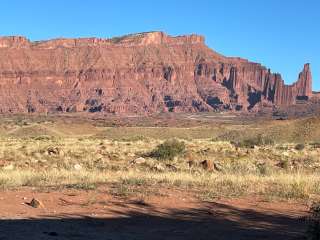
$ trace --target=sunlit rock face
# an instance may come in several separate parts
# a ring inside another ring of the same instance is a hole
[[[306,102],[318,98],[319,94],[312,93],[312,78],[309,64],[305,65],[296,82],[290,86],[286,85],[279,74],[274,73],[257,63],[253,63],[241,58],[229,58],[217,53],[206,46],[204,37],[195,35],[172,37],[162,32],[148,32],[107,39],[90,38],[74,39],[57,39],[45,41],[31,42],[23,37],[0,37],[0,113],[65,112],[97,112],[130,114],[135,113],[178,112],[221,111],[256,111],[262,108],[278,105],[291,105],[301,101]]]

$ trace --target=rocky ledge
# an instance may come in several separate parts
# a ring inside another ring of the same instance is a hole
[[[162,32],[148,32],[144,33],[131,34],[119,37],[109,38],[104,39],[100,38],[90,38],[68,39],[62,38],[45,41],[41,41],[31,42],[27,38],[19,36],[4,37],[0,37],[0,48],[30,48],[37,49],[41,48],[48,49],[52,49],[60,47],[70,48],[79,47],[94,47],[99,46],[104,47],[113,46],[113,47],[117,46],[121,47],[132,46],[144,46],[152,44],[165,44],[169,45],[190,44],[204,44],[204,37],[197,35],[193,35],[172,37]]]

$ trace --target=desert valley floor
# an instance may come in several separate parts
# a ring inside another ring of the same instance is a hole
[[[173,114],[168,113],[154,116],[106,117],[98,114],[28,115],[3,115],[0,122],[0,192],[0,239],[274,239],[304,239],[310,228],[307,220],[312,204],[320,200],[320,137],[320,122],[318,117],[282,120],[229,113]]]

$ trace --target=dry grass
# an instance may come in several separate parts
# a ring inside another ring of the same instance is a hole
[[[158,191],[159,187],[181,188],[198,193],[199,197],[207,200],[220,197],[232,197],[250,195],[262,196],[266,199],[284,199],[317,200],[320,195],[320,149],[319,144],[312,142],[316,140],[317,135],[313,132],[309,143],[305,141],[304,148],[296,148],[298,141],[278,141],[270,146],[262,142],[261,146],[239,146],[231,144],[229,140],[221,141],[216,136],[221,135],[226,129],[240,131],[247,134],[224,135],[224,137],[237,136],[239,140],[260,134],[261,129],[252,125],[246,125],[241,129],[229,124],[225,126],[219,127],[219,132],[216,127],[178,128],[114,128],[93,126],[88,123],[70,123],[69,127],[58,122],[54,122],[44,119],[40,121],[21,120],[13,122],[6,120],[4,125],[0,123],[0,185],[2,189],[18,188],[24,186],[30,186],[40,188],[59,188],[64,187],[86,189],[94,189],[101,184],[105,184],[110,187],[112,193],[118,195],[139,194],[150,194]],[[166,139],[178,136],[185,142],[185,150],[183,154],[171,159],[158,160],[151,157],[145,157],[145,162],[140,164],[132,164],[133,160],[148,153],[154,149]],[[277,125],[267,124],[267,128],[277,129],[289,124],[292,129],[297,129],[297,121],[293,121],[292,126],[287,122]],[[204,160],[213,161],[216,170],[204,169],[200,163]],[[304,128],[313,130],[317,120],[308,120],[308,125]],[[263,134],[270,137],[275,132],[271,131]],[[83,134],[78,130],[83,128]],[[250,134],[246,131],[251,128]]]
[[[161,187],[169,187],[180,188],[192,191],[196,191],[203,200],[210,200],[221,197],[235,197],[253,195],[261,196],[268,200],[273,199],[298,200],[317,200],[320,193],[320,176],[317,174],[293,174],[285,173],[267,176],[230,174],[208,173],[204,173],[195,175],[190,173],[176,172],[162,172],[164,173],[151,172],[147,173],[133,170],[127,172],[121,171],[116,172],[112,171],[93,171],[83,170],[79,171],[57,170],[48,170],[41,172],[22,170],[16,170],[9,172],[0,172],[0,185],[3,189],[16,188],[23,186],[29,186],[43,188],[61,188],[94,189],[101,184],[108,184],[115,187],[113,193],[119,195],[124,195],[133,194],[138,191],[156,192]],[[130,192],[130,188],[135,190]]]

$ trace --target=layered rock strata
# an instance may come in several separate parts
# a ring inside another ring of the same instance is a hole
[[[212,50],[205,45],[204,37],[195,35],[172,37],[160,32],[149,32],[108,39],[89,38],[75,39],[57,39],[46,41],[32,42],[23,37],[0,37],[0,113],[67,112],[98,112],[130,114],[135,113],[178,112],[219,111],[256,111],[262,108],[280,105],[285,106],[309,101],[319,95],[312,92],[312,78],[309,64],[305,65],[296,83],[289,85],[285,84],[280,74],[273,73],[262,65],[244,59],[226,57]]]

